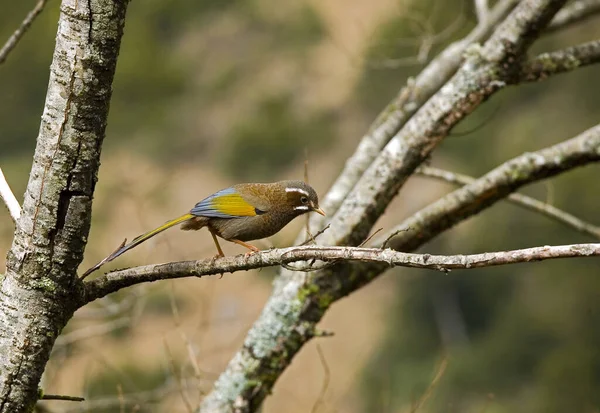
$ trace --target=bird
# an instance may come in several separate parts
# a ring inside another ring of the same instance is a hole
[[[325,212],[320,207],[317,193],[311,186],[301,180],[285,180],[272,183],[242,183],[220,190],[198,202],[189,212],[137,237],[127,244],[122,245],[114,252],[84,273],[82,279],[106,263],[116,258],[158,234],[180,223],[182,230],[198,230],[206,227],[211,234],[217,250],[216,258],[224,255],[217,237],[244,246],[250,250],[249,254],[260,250],[247,242],[272,236],[278,232],[296,217],[313,211],[325,216]]]

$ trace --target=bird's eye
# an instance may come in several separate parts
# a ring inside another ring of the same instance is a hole
[[[300,198],[301,202],[304,204],[306,204],[308,202],[308,198],[304,196]]]

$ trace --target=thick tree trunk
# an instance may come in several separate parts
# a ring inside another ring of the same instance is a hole
[[[101,146],[104,136],[112,84],[124,23],[127,0],[63,0],[47,95],[31,173],[13,243],[7,259],[7,272],[0,283],[0,413],[30,412],[38,397],[38,385],[56,338],[80,303],[82,287],[75,272],[82,259],[89,229],[92,198],[97,176]]]

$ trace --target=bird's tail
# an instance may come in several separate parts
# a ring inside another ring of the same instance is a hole
[[[111,261],[128,251],[134,248],[147,240],[171,227],[186,221],[194,217],[194,215],[188,213],[169,221],[158,227],[133,239],[130,243],[123,245],[101,261],[86,271],[81,277],[82,279],[106,263]]]

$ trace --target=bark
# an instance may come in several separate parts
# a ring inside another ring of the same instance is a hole
[[[430,269],[445,272],[455,269],[470,269],[560,258],[587,257],[600,257],[600,243],[535,247],[526,249],[467,255],[441,256],[400,252],[387,248],[338,247],[318,246],[302,246],[268,250],[254,253],[250,255],[242,254],[237,256],[149,265],[114,271],[102,277],[87,283],[86,290],[86,302],[100,298],[124,288],[146,282],[189,277],[201,277],[274,266],[283,266],[292,270],[308,272],[323,268],[323,263],[330,263],[358,261],[367,264],[376,264],[388,268],[397,266],[412,268]],[[291,263],[300,263],[297,268],[290,266]],[[314,261],[320,261],[316,266]]]
[[[2,278],[0,288],[0,375],[0,413],[30,412],[38,397],[38,384],[56,338],[79,304],[83,288],[76,275],[76,270],[82,259],[89,229],[93,191],[97,178],[101,145],[104,137],[112,84],[124,23],[127,1],[90,0],[86,1],[64,0],[62,4],[47,95],[30,176],[12,246],[7,257],[7,272]]]
[[[496,91],[508,84],[518,82],[521,63],[528,48],[565,2],[560,0],[524,0],[518,5],[482,47],[475,45],[468,48],[464,63],[452,78],[411,117],[382,150],[349,192],[332,218],[329,229],[319,241],[327,245],[357,245],[365,239],[373,225],[412,173],[430,154],[456,124]],[[308,274],[283,271],[275,283],[273,292],[260,317],[249,331],[243,346],[232,359],[215,384],[215,388],[203,401],[199,412],[255,412],[297,352],[315,335],[316,324],[334,301],[365,284],[356,281],[357,272],[349,272],[343,267]]]

